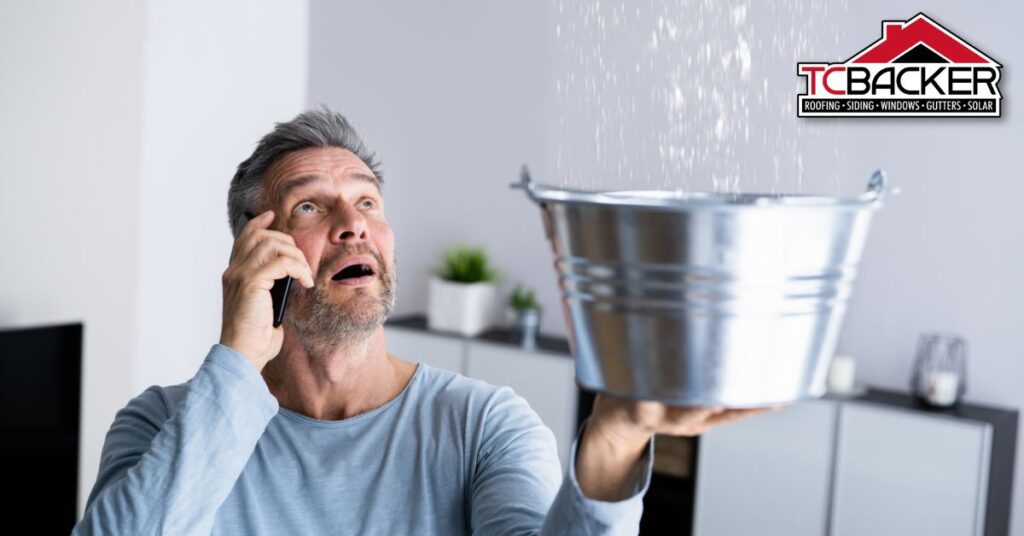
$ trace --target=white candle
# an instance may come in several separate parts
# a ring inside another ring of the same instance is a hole
[[[927,386],[927,400],[932,404],[938,406],[950,406],[955,403],[957,396],[959,381],[958,375],[953,372],[933,372],[928,375],[926,384]]]
[[[855,382],[855,363],[852,357],[843,355],[836,355],[833,359],[828,379],[828,390],[835,393],[848,393],[853,391]]]

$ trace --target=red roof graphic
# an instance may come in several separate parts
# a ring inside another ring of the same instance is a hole
[[[983,54],[968,43],[950,32],[922,13],[919,14],[907,21],[883,21],[882,38],[849,59],[846,63],[889,63],[920,43],[925,45],[952,63],[991,64],[998,64]]]

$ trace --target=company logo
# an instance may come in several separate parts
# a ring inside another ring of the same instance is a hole
[[[798,117],[937,117],[1000,117],[1001,94],[998,87],[1002,65],[920,12],[908,21],[883,21],[881,38],[842,63],[797,63],[798,75],[806,78],[806,93],[798,95]]]

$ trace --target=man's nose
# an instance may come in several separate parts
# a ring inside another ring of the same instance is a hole
[[[337,215],[331,234],[331,240],[339,243],[348,240],[363,240],[367,239],[367,230],[368,228],[366,220],[362,213],[349,203],[343,203],[339,209]]]

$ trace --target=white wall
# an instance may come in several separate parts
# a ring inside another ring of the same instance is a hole
[[[117,410],[150,385],[179,383],[191,377],[220,333],[221,279],[232,244],[226,216],[226,193],[236,165],[250,154],[257,140],[278,121],[287,120],[305,108],[308,61],[308,4],[304,2],[150,2],[59,3],[7,2],[0,4],[0,69],[5,83],[0,84],[0,169],[0,243],[5,251],[0,269],[0,326],[17,326],[81,320],[85,325],[79,513],[95,480],[104,436]]]
[[[80,504],[84,502],[96,473],[104,434],[116,412],[132,394],[130,379],[136,342],[136,304],[138,240],[142,59],[144,5],[130,0],[94,3],[34,1],[0,2],[0,153],[0,257],[0,326],[24,326],[76,321],[84,321],[83,405],[79,481]]]
[[[448,243],[469,241],[486,245],[511,280],[522,280],[538,289],[547,312],[542,329],[564,334],[548,247],[544,241],[537,210],[506,187],[520,162],[530,163],[539,178],[554,183],[558,130],[555,87],[554,5],[549,2],[485,6],[465,0],[426,4],[410,2],[344,4],[313,2],[310,102],[324,102],[349,115],[384,157],[387,212],[396,232],[400,271],[399,313],[425,310],[427,276]],[[839,350],[857,357],[860,377],[870,384],[897,389],[907,388],[915,338],[923,330],[944,329],[963,333],[971,344],[968,399],[1013,407],[1024,407],[1024,365],[1018,357],[1024,347],[1024,278],[1024,219],[1018,207],[1024,191],[1015,155],[1024,147],[1024,122],[1015,111],[1023,96],[1013,70],[1024,61],[1024,44],[1014,23],[1024,14],[1021,3],[1005,1],[979,8],[971,4],[942,0],[900,7],[879,0],[834,7],[842,29],[832,49],[776,67],[793,73],[794,102],[797,88],[795,61],[844,58],[878,38],[881,19],[906,18],[924,10],[1003,63],[1003,119],[839,120],[800,124],[801,149],[817,147],[824,135],[838,140],[833,154],[808,154],[807,189],[830,190],[813,182],[839,179],[845,192],[863,188],[871,169],[883,167],[904,193],[890,200],[874,221]],[[1024,535],[1024,443],[1017,462],[1014,534]],[[752,27],[777,31],[770,20],[754,21]],[[794,30],[813,33],[813,26]]]
[[[213,2],[151,0],[148,4],[144,66],[142,147],[138,266],[139,283],[137,299],[139,330],[133,391],[140,392],[150,385],[180,383],[192,377],[211,346],[219,340],[221,321],[221,274],[227,266],[233,241],[227,222],[227,188],[238,164],[250,155],[257,142],[276,122],[289,120],[304,109],[307,89],[309,12],[306,2],[243,1]]]

